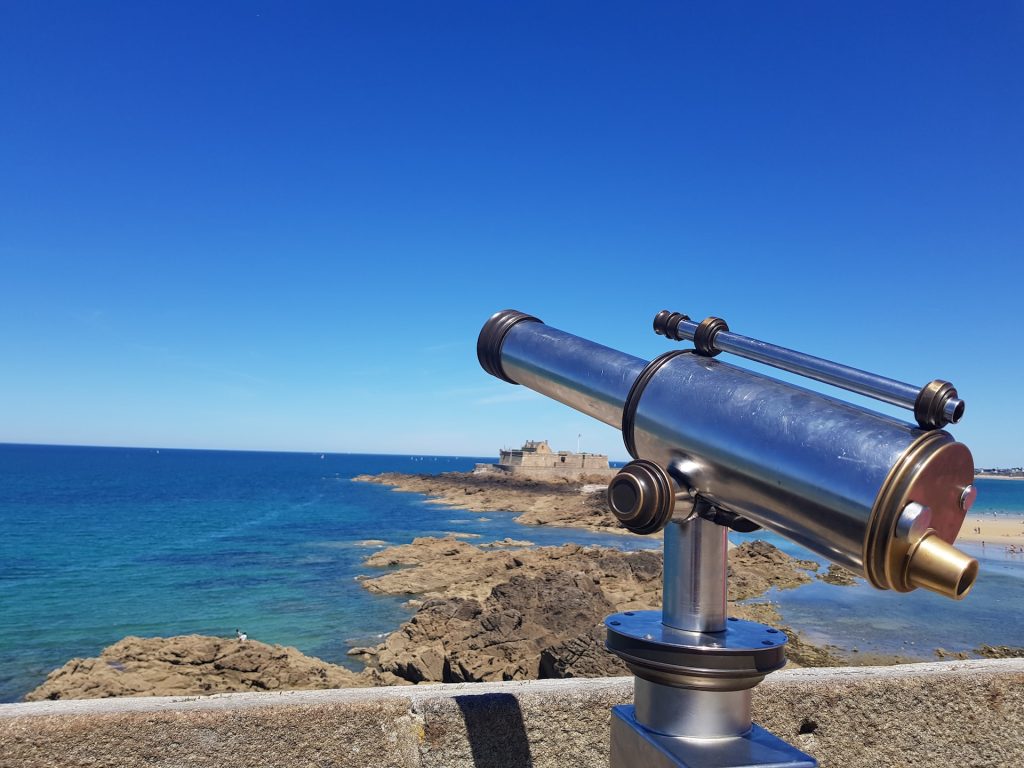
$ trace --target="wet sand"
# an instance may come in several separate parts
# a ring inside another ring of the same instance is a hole
[[[958,541],[983,542],[987,545],[994,544],[1000,546],[1024,546],[1024,517],[997,516],[980,514],[972,514],[966,518],[958,536]]]

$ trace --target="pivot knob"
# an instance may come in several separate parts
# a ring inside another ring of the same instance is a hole
[[[621,525],[634,533],[645,535],[655,533],[663,529],[672,518],[674,510],[675,491],[673,482],[664,469],[650,460],[640,459],[631,462],[622,468],[609,484],[607,494],[609,507]]]

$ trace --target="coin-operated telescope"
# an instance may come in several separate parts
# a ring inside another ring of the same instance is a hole
[[[522,312],[507,310],[492,315],[480,333],[477,352],[482,368],[498,378],[528,387],[619,429],[632,460],[608,485],[608,506],[624,528],[642,535],[664,530],[663,610],[619,612],[606,619],[608,649],[622,658],[635,675],[634,706],[613,708],[611,750],[612,768],[639,765],[660,767],[816,766],[816,761],[751,722],[751,690],[769,673],[784,666],[786,636],[775,628],[726,616],[727,530],[770,529],[863,576],[876,588],[907,592],[919,587],[959,600],[968,593],[977,575],[978,563],[952,546],[975,496],[972,453],[941,428],[960,419],[965,407],[950,383],[936,380],[920,388],[733,333],[719,317],[697,323],[680,313],[661,311],[654,320],[654,331],[676,341],[693,340],[694,348],[670,351],[649,362],[551,327]],[[724,351],[913,410],[916,426],[719,360]]]

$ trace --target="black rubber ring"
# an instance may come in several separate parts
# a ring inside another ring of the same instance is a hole
[[[657,357],[648,363],[635,380],[624,403],[621,430],[624,443],[629,454],[635,459],[639,459],[635,446],[634,435],[634,423],[638,405],[644,390],[649,382],[661,367],[670,360],[680,355],[692,353],[694,350],[673,350]]]
[[[681,321],[691,319],[684,314],[667,310],[662,310],[655,316],[653,325],[655,333],[659,335],[663,335],[672,340],[681,341],[681,337],[679,336],[678,327]]]
[[[506,335],[516,324],[525,321],[543,323],[538,318],[515,310],[503,310],[494,314],[484,325],[478,337],[477,350],[478,360],[481,366],[487,373],[512,384],[518,384],[505,373],[501,364],[501,348]]]
[[[914,411],[915,418],[921,428],[928,430],[944,428],[949,422],[943,411],[945,404],[949,398],[959,397],[957,391],[951,383],[941,380],[934,380],[921,389],[915,402]]]
[[[714,339],[717,333],[721,331],[728,331],[729,327],[723,319],[714,317],[708,317],[699,324],[694,334],[693,340],[697,353],[706,357],[714,357],[722,351],[714,347]]]

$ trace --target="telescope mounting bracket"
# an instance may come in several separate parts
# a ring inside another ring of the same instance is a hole
[[[752,690],[766,675],[784,666],[786,635],[776,628],[726,615],[727,551],[727,526],[699,514],[682,521],[674,520],[664,527],[663,610],[625,611],[606,617],[606,649],[620,657],[634,675],[634,704],[612,708],[610,768],[642,766],[662,768],[816,768],[817,761],[751,722]]]

